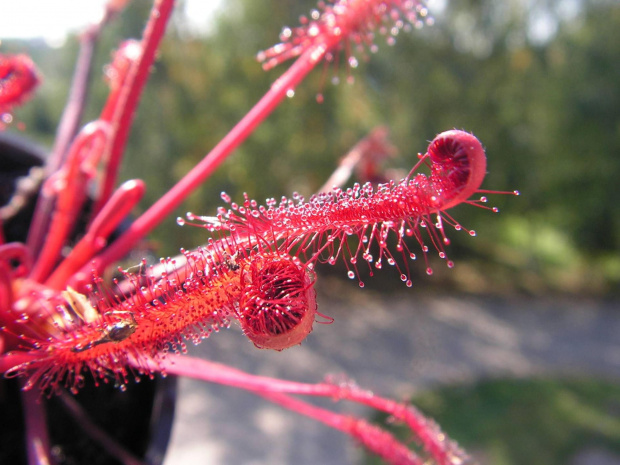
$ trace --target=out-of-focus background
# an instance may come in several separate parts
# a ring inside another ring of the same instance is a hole
[[[221,203],[221,190],[240,200],[243,191],[258,200],[299,192],[307,196],[319,188],[337,166],[339,158],[377,125],[386,125],[399,155],[386,161],[385,169],[407,172],[436,133],[455,127],[474,132],[485,145],[489,163],[484,189],[521,191],[521,197],[490,195],[490,204],[501,208],[499,214],[464,205],[449,212],[462,224],[477,231],[475,239],[463,232],[450,232],[449,256],[457,265],[449,271],[440,259],[431,259],[435,274],[428,278],[423,263],[413,264],[414,289],[404,289],[397,276],[386,271],[364,279],[367,289],[361,291],[339,268],[320,268],[321,311],[337,318],[332,327],[317,327],[305,345],[280,355],[255,350],[236,332],[212,337],[197,349],[207,356],[258,373],[318,382],[327,372],[344,372],[364,385],[388,396],[410,396],[430,388],[417,402],[485,463],[601,465],[620,462],[620,424],[616,381],[620,373],[620,336],[609,328],[620,328],[620,33],[620,6],[616,0],[448,0],[428,2],[435,25],[399,35],[391,47],[378,35],[379,53],[358,53],[358,69],[316,69],[218,171],[150,239],[156,255],[164,256],[205,243],[205,230],[177,226],[174,218],[188,211],[210,215]],[[121,179],[143,178],[149,187],[142,205],[147,207],[197,162],[250,109],[288,65],[264,72],[254,58],[257,52],[276,43],[282,26],[295,26],[317,3],[303,0],[229,0],[225,2],[180,2],[141,104],[129,144]],[[175,424],[172,458],[196,447],[214,463],[353,463],[345,438],[327,431],[303,434],[317,428],[260,401],[239,400],[228,391],[184,381],[180,407],[191,419]],[[77,33],[32,37],[27,25],[42,15],[35,1],[25,16],[10,21],[23,25],[21,33],[9,32],[6,20],[19,7],[0,4],[0,53],[30,53],[46,79],[34,99],[13,115],[26,129],[8,128],[49,148],[67,95],[77,49]],[[106,31],[99,50],[85,122],[97,117],[107,92],[101,73],[120,38],[139,37],[151,2],[136,0]],[[56,1],[58,17],[79,16],[74,5]],[[538,412],[532,401],[546,405],[559,403],[561,412],[544,410],[523,419],[524,412]],[[191,412],[202,411],[206,432],[192,426]],[[211,398],[212,409],[197,408],[196,396]],[[257,435],[256,446],[241,456],[250,435]],[[523,434],[525,438],[512,449],[502,445]],[[517,423],[525,425],[519,434],[510,428]],[[530,438],[546,438],[538,448]],[[327,451],[325,456],[312,456],[318,449]],[[325,96],[322,104],[315,102],[319,92]],[[218,444],[208,453],[204,444]],[[43,24],[35,35],[47,34]],[[519,393],[527,395],[522,407]]]

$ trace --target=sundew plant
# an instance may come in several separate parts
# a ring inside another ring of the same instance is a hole
[[[330,323],[329,311],[317,308],[315,289],[317,263],[345,264],[348,276],[364,288],[362,277],[388,267],[397,269],[404,286],[412,287],[411,266],[424,266],[430,276],[429,255],[437,255],[450,267],[455,266],[447,255],[450,229],[475,236],[446,211],[463,203],[485,208],[489,192],[481,189],[486,172],[486,153],[477,138],[466,131],[449,129],[433,138],[404,179],[344,186],[343,176],[335,176],[329,187],[307,199],[298,194],[259,202],[247,194],[236,200],[222,192],[223,206],[213,212],[190,213],[176,220],[180,226],[203,228],[205,243],[153,265],[143,261],[124,271],[117,264],[195,190],[320,63],[339,63],[350,72],[360,58],[376,52],[382,35],[390,42],[399,31],[411,32],[433,21],[424,3],[413,0],[343,0],[321,3],[294,28],[283,28],[279,43],[257,54],[265,70],[292,62],[254,107],[206,156],[163,196],[127,225],[127,218],[143,195],[145,184],[137,179],[117,183],[119,168],[136,109],[174,6],[174,0],[155,0],[141,39],[121,42],[105,72],[109,86],[108,99],[98,118],[80,128],[93,49],[102,29],[125,8],[122,1],[109,1],[103,18],[84,32],[70,94],[52,149],[42,168],[33,170],[17,184],[9,202],[2,208],[0,246],[0,370],[6,378],[20,382],[26,456],[29,464],[63,463],[53,445],[54,418],[47,419],[49,403],[59,396],[92,436],[120,463],[147,463],[89,422],[71,399],[87,387],[111,387],[122,396],[134,383],[168,375],[180,375],[243,389],[347,434],[371,452],[394,464],[460,464],[470,461],[466,454],[413,406],[381,397],[350,382],[307,384],[257,376],[185,354],[187,341],[197,344],[219,330],[237,324],[256,348],[280,351],[303,342],[316,322]],[[27,55],[0,55],[0,111],[3,127],[12,123],[12,109],[35,97],[40,75]],[[307,403],[299,396],[316,396],[361,404],[385,413],[411,429],[412,444],[403,443],[378,424]],[[28,195],[37,195],[36,205],[23,238],[7,233]],[[382,144],[380,139],[359,145],[367,150]],[[117,279],[106,280],[110,270],[117,270]]]

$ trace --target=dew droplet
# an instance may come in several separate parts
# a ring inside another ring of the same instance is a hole
[[[365,285],[364,282],[360,281],[359,283],[359,287],[362,288],[364,288]]]
[[[177,217],[176,222],[179,226],[184,226],[186,224],[185,220],[181,217]]]
[[[295,93],[295,90],[293,89],[289,89],[286,91],[286,95],[289,99],[290,98],[294,97]]]
[[[474,230],[470,230],[469,233],[469,235],[473,237],[476,236],[476,231]]]
[[[349,278],[350,279],[354,279],[355,277],[355,273],[353,271],[349,270],[347,273],[347,275]]]
[[[427,275],[429,275],[429,276],[433,274],[433,271],[431,267],[428,267],[426,270]]]
[[[412,283],[413,284],[411,280],[407,280],[406,285],[408,287],[412,287]]]
[[[400,277],[401,281],[406,282],[407,280],[407,276],[405,274],[401,274]]]
[[[230,203],[231,201],[231,197],[225,192],[221,192],[220,196],[223,201],[227,203]]]

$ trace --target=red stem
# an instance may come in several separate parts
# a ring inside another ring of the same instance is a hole
[[[365,420],[346,415],[335,413],[281,393],[253,392],[256,394],[288,409],[298,414],[306,416],[351,436],[360,442],[370,451],[385,459],[389,463],[395,465],[424,465],[426,462],[419,458],[415,453],[402,443],[397,440],[392,434]]]
[[[356,402],[389,414],[406,423],[424,445],[426,449],[437,461],[441,465],[448,465],[454,463],[451,459],[459,457],[463,458],[464,454],[440,432],[433,422],[429,422],[422,414],[412,407],[387,399],[382,398],[352,385],[338,385],[325,383],[315,384],[301,383],[253,375],[216,363],[187,356],[166,355],[166,357],[156,361],[145,359],[133,362],[134,366],[154,371],[160,371],[244,389],[264,394],[285,393],[317,396]]]
[[[110,235],[127,216],[130,212],[141,199],[145,190],[145,184],[140,180],[132,180],[126,182],[118,189],[93,220],[86,234],[76,245],[70,253],[55,270],[45,283],[47,287],[54,289],[61,289],[65,287],[67,279],[88,261],[90,257],[104,247]]]
[[[131,70],[124,82],[115,106],[121,111],[115,112],[113,119],[113,125],[115,129],[110,154],[100,198],[95,207],[95,213],[99,210],[111,195],[116,180],[117,174],[135,114],[136,109],[143,90],[148,80],[155,57],[174,6],[174,0],[157,0],[153,7],[143,35],[142,44],[143,50],[137,62],[132,65]]]
[[[337,400],[347,400],[361,403],[391,413],[395,408],[385,409],[386,404],[401,405],[391,401],[380,398],[358,388],[328,384],[308,384],[252,375],[227,366],[187,356],[168,356],[164,359],[156,361],[147,359],[134,360],[130,361],[138,368],[164,372],[234,387],[247,390],[300,414],[306,416],[352,436],[370,450],[384,458],[390,463],[402,465],[406,464],[421,465],[425,463],[414,453],[385,430],[362,419],[332,412],[286,395],[287,393],[328,397]],[[376,399],[385,403],[370,404],[367,399]],[[446,461],[440,465],[449,465]]]
[[[22,407],[24,411],[25,427],[26,434],[25,435],[28,460],[28,465],[48,465],[52,463],[50,452],[50,444],[47,427],[46,414],[44,405],[40,400],[40,393],[36,390],[22,391],[21,393]]]
[[[118,158],[124,149],[139,99],[149,76],[150,68],[154,60],[160,42],[164,34],[167,22],[171,14],[174,4],[174,0],[159,0],[153,6],[143,37],[143,48],[142,53],[136,65],[124,83],[124,87],[118,100],[118,108],[121,110],[115,119],[112,132],[112,153]],[[55,220],[52,225],[53,231],[48,231],[51,241],[45,247],[45,252],[43,259],[39,260],[31,277],[36,280],[41,281],[47,278],[49,271],[55,264],[55,253],[64,242],[67,232],[67,226],[62,230],[62,235],[56,234]],[[64,217],[58,219],[66,223],[65,226],[72,224],[75,217],[79,212],[79,208],[73,208],[71,212],[65,213]],[[69,193],[63,193],[63,197],[67,197]],[[93,250],[86,260],[92,256]],[[116,169],[113,162],[112,170]],[[55,214],[64,212],[56,211]]]
[[[140,240],[159,224],[164,219],[226,159],[282,101],[286,96],[288,91],[294,89],[334,45],[326,41],[315,46],[304,52],[280,78],[274,82],[270,89],[259,101],[205,157],[173,187],[139,217],[123,235],[102,253],[94,258],[93,262],[76,274],[72,281],[72,285],[77,287],[90,278],[93,270],[100,274],[110,264],[121,258]],[[333,37],[327,36],[333,43],[337,42]]]
[[[114,11],[106,10],[106,14],[102,18],[101,22],[90,26],[80,38],[80,47],[67,102],[62,115],[56,134],[55,142],[46,166],[46,175],[49,176],[58,170],[63,164],[68,154],[69,148],[78,130],[87,98],[94,54],[103,26],[115,15]],[[37,203],[36,210],[29,231],[27,244],[34,256],[38,254],[47,235],[55,197],[43,195]]]
[[[41,189],[45,197],[45,191],[60,189],[57,196],[56,204],[46,238],[29,278],[40,283],[48,277],[49,273],[57,262],[61,251],[72,231],[86,199],[86,186],[93,173],[92,166],[95,166],[100,158],[105,142],[109,136],[109,129],[105,123],[97,122],[86,125],[74,141],[66,164],[62,171],[58,171],[55,178],[48,178],[48,183],[53,184],[59,182],[63,185],[59,188],[49,187]]]

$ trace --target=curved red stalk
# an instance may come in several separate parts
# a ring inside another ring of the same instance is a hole
[[[125,103],[129,97],[133,82],[135,82],[138,75],[137,70],[141,63],[140,59],[144,52],[142,43],[135,40],[126,40],[114,54],[113,63],[107,67],[105,71],[110,88],[110,94],[102,111],[100,118],[111,123],[117,128],[118,121],[122,119],[125,111]],[[112,140],[106,150],[106,167],[93,210],[94,215],[98,214],[112,194],[123,155],[126,141],[127,134],[124,134],[122,139],[117,132],[117,136]]]
[[[121,158],[124,152],[127,140],[137,106],[149,76],[160,43],[165,32],[167,23],[171,15],[174,5],[174,0],[156,0],[152,9],[141,43],[141,52],[135,62],[131,63],[127,76],[123,81],[116,101],[110,111],[113,115],[112,120],[115,131],[111,142],[109,160],[103,187],[101,194],[102,200],[96,207],[96,212],[110,196],[114,185]],[[133,51],[126,58],[131,60]],[[132,48],[133,44],[129,43],[128,47]]]
[[[103,148],[110,135],[110,128],[108,124],[102,121],[97,121],[84,127],[73,143],[65,168],[48,179],[43,189],[44,195],[49,196],[51,191],[58,196],[46,240],[30,275],[31,280],[41,282],[47,278],[49,273],[57,263],[61,251],[73,229],[75,223],[81,212],[86,198],[87,184],[95,175],[95,168],[101,157]]]
[[[144,195],[146,185],[140,180],[130,180],[121,185],[93,220],[85,235],[73,248],[69,254],[54,271],[44,284],[50,288],[60,290],[66,287],[67,279],[81,267],[86,264],[89,259],[106,245],[110,235],[135,207]]]
[[[335,189],[329,193],[319,193],[306,202],[301,196],[295,195],[290,199],[283,197],[279,204],[273,198],[263,207],[246,196],[243,205],[232,204],[227,194],[222,197],[232,205],[228,210],[221,208],[217,217],[200,217],[188,213],[189,220],[203,221],[205,229],[229,234],[239,242],[246,242],[260,249],[279,250],[301,256],[308,263],[323,261],[333,265],[341,256],[346,261],[350,279],[356,276],[358,256],[369,264],[373,262],[376,268],[382,268],[384,256],[389,265],[396,265],[395,256],[402,256],[401,278],[408,286],[412,285],[409,273],[408,260],[417,258],[404,241],[407,236],[413,236],[420,245],[425,257],[429,249],[421,232],[425,228],[432,244],[438,251],[441,258],[447,258],[443,247],[450,242],[445,235],[442,218],[444,210],[466,201],[480,186],[486,172],[486,157],[481,144],[474,136],[463,131],[452,130],[438,135],[429,146],[428,151],[407,177],[399,182],[380,185],[375,189],[370,183],[345,190]],[[421,163],[430,163],[430,176],[413,173]],[[390,251],[388,237],[391,231],[396,235],[396,254]],[[349,239],[353,236],[359,240],[351,248]],[[378,245],[378,255],[374,256],[371,246]],[[431,215],[437,215],[437,221],[433,221]],[[452,223],[458,230],[460,225]]]

